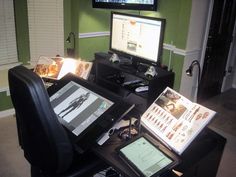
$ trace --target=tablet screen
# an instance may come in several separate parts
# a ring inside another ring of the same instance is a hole
[[[71,81],[50,97],[51,104],[55,112],[58,116],[59,121],[72,132],[77,136],[79,135],[95,121],[114,104],[113,102],[81,85],[72,81]]]
[[[160,149],[145,138],[145,137],[142,136],[140,137],[134,141],[123,147],[119,150],[122,158],[123,159],[132,167],[138,171],[141,175],[146,177],[150,177],[159,173],[165,168],[171,165],[174,161],[171,157],[166,154]]]

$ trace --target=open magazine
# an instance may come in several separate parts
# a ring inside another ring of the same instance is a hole
[[[84,79],[88,79],[92,66],[92,62],[85,61],[73,59],[72,58],[54,57],[52,57],[40,56],[36,65],[34,69],[34,73],[35,71],[39,76],[44,78],[55,79],[57,80],[61,78],[70,72]]]
[[[201,105],[192,102],[175,91],[168,87],[167,87],[160,95],[151,105],[141,117],[141,124],[157,137],[165,144],[173,150],[180,155],[188,146],[200,132],[210,121],[214,116],[217,113]]]

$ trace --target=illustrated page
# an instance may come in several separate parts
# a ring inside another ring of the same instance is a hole
[[[159,138],[172,149],[179,154],[181,154],[206,125],[207,125],[214,116],[215,112],[201,105],[192,102],[178,93],[171,89],[167,87],[163,92],[152,104],[142,116],[141,121],[142,125]]]
[[[36,65],[34,69],[34,72],[38,74],[40,77],[53,79],[57,80],[62,78],[64,76],[69,73],[72,73],[83,79],[87,80],[91,71],[92,66],[92,62],[80,60],[79,58],[77,61],[77,59],[58,57],[52,57],[40,56]]]

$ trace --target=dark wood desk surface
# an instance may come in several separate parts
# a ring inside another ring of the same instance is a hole
[[[209,128],[205,128],[199,135],[190,145],[184,152],[181,156],[182,162],[175,168],[176,170],[184,173],[183,177],[215,177],[217,172],[218,166],[220,162],[226,140],[226,139],[221,136]],[[138,176],[125,164],[123,162],[116,153],[115,149],[124,142],[115,135],[109,139],[105,144],[101,146],[97,145],[92,149],[97,155],[110,165],[114,167],[114,168],[125,176],[134,177]],[[175,177],[177,176],[170,172],[162,176],[169,177]]]
[[[136,177],[137,175],[130,170],[130,168],[121,161],[119,156],[117,154],[115,150],[118,146],[120,146],[123,142],[122,140],[116,137],[116,135],[113,135],[106,143],[101,146],[97,146],[94,148],[93,149],[95,153],[109,164],[115,168],[118,171],[123,174],[126,173],[125,175],[128,176]]]
[[[180,157],[182,162],[174,169],[183,173],[184,173],[183,177],[194,177],[192,176],[201,177],[213,177],[216,175],[217,171],[226,141],[226,139],[221,136],[210,129],[206,128],[191,144],[184,152]],[[115,149],[123,143],[125,142],[116,136],[118,135],[113,135],[108,141],[101,146],[98,145],[92,149],[97,155],[105,161],[119,172],[125,176],[132,177],[137,177],[137,175],[126,165],[124,163],[119,157]],[[171,171],[161,175],[167,177],[178,177]]]

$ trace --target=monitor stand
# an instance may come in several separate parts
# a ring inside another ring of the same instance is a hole
[[[119,65],[121,69],[122,69],[128,72],[132,73],[136,73],[137,72],[137,68],[131,63],[120,63],[120,65]]]
[[[135,62],[134,63],[133,58],[129,58],[122,56],[118,56],[118,55],[113,53],[112,57],[113,55],[117,55],[117,56],[119,59],[119,64],[120,68],[130,72],[132,73],[136,73],[137,72],[137,68]]]
[[[122,56],[123,55],[118,56],[116,53],[112,53],[111,57],[108,59],[113,63],[119,63],[120,68],[128,72],[133,73],[147,73],[147,75],[149,75],[153,77],[156,75],[156,70],[154,65],[140,62],[135,58],[131,57],[130,58]],[[151,71],[153,72],[150,72]]]
[[[136,67],[138,72],[146,72],[150,66],[149,64],[143,63],[136,63]]]

